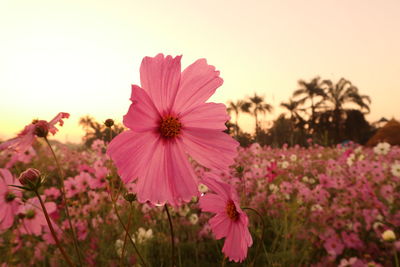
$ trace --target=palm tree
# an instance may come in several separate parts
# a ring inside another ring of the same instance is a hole
[[[267,112],[272,112],[273,108],[272,105],[269,104],[264,102],[264,97],[260,96],[258,96],[255,92],[254,96],[249,98],[250,101],[251,113],[255,118],[256,130],[256,134],[258,133],[260,128],[259,125],[258,117],[259,113],[265,114]]]
[[[286,102],[283,102],[279,105],[282,107],[288,110],[290,114],[291,117],[289,118],[294,122],[296,122],[298,120],[303,120],[303,118],[299,115],[298,111],[304,111],[304,109],[300,109],[299,107],[300,103],[297,101],[292,100],[294,99],[289,99],[289,101],[285,103]]]
[[[326,80],[322,82],[327,86],[327,90],[325,100],[329,103],[333,105],[332,116],[333,114],[333,122],[335,129],[336,141],[339,141],[340,135],[340,127],[342,116],[346,111],[343,106],[347,103],[351,103],[355,104],[359,106],[361,110],[365,109],[367,114],[370,111],[369,106],[371,100],[369,96],[364,95],[360,95],[357,87],[353,85],[350,81],[345,79],[346,78],[342,78],[334,85],[330,80]]]
[[[235,126],[236,136],[238,136],[240,127],[239,128],[238,122],[239,114],[241,111],[244,112],[249,112],[250,103],[243,100],[237,100],[236,102],[230,101],[228,104],[228,113],[234,112],[235,114]]]
[[[307,82],[303,80],[299,80],[298,83],[300,87],[300,88],[296,90],[293,94],[293,97],[297,97],[302,96],[302,98],[298,100],[299,104],[305,104],[306,100],[310,100],[311,104],[310,106],[311,110],[310,126],[311,130],[315,128],[316,109],[323,103],[321,101],[317,102],[316,101],[318,96],[319,97],[325,98],[325,92],[322,86],[325,85],[321,82],[320,81],[320,77],[315,77],[309,82]]]

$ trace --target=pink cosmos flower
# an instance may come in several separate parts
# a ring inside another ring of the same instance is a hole
[[[234,162],[238,143],[227,134],[222,131],[226,129],[225,123],[229,118],[224,104],[205,103],[208,99],[223,82],[215,68],[207,63],[205,59],[200,59],[189,66],[181,73],[181,56],[174,57],[158,54],[155,58],[145,57],[142,62],[140,70],[141,86],[132,85],[131,105],[123,120],[124,125],[130,128],[112,140],[108,147],[107,154],[112,158],[116,165],[119,173],[125,183],[137,180],[135,191],[140,202],[148,201],[159,204],[168,203],[178,205],[183,201],[189,201],[193,196],[198,195],[196,176],[188,159],[188,155],[205,167],[212,169],[225,169]]]
[[[0,232],[9,228],[13,225],[15,215],[17,215],[17,211],[20,204],[20,200],[22,196],[22,192],[20,190],[10,186],[11,185],[15,185],[22,186],[17,179],[15,179],[8,169],[0,169]]]
[[[5,166],[5,167],[9,169],[13,167],[17,162],[29,163],[32,159],[32,158],[36,156],[36,153],[34,149],[30,146],[26,151],[23,151],[12,153],[11,159],[9,160]]]
[[[59,130],[55,127],[58,122],[61,127],[63,124],[63,118],[69,118],[69,113],[60,112],[58,115],[49,122],[42,120],[35,120],[30,124],[25,127],[16,137],[5,142],[0,145],[0,151],[6,149],[10,149],[18,151],[26,151],[33,143],[35,139],[35,136],[42,137],[46,137],[49,132],[53,135]]]
[[[25,234],[42,235],[42,227],[48,227],[46,219],[44,214],[41,208],[40,203],[38,198],[29,198],[25,204],[19,208],[18,212],[25,215],[22,221],[21,233]],[[56,211],[56,204],[53,202],[45,202],[44,204],[46,208],[49,215]],[[41,200],[45,201],[45,197],[43,195]]]
[[[216,193],[207,193],[200,198],[199,204],[202,211],[211,212],[216,214],[209,222],[211,228],[217,239],[226,238],[222,251],[231,261],[240,262],[246,258],[248,249],[252,244],[252,238],[248,229],[248,217],[241,209],[239,203],[239,199],[236,192],[232,186],[212,178],[207,178],[201,181],[203,184]]]

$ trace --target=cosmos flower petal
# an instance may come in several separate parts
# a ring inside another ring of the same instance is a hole
[[[232,223],[228,217],[225,214],[221,213],[217,213],[214,217],[209,220],[209,223],[211,227],[216,238],[216,239],[220,239],[227,236],[230,231],[231,226],[232,228]]]
[[[188,160],[188,157],[184,150],[183,145],[180,140],[177,140],[175,146],[171,146],[170,153],[170,160],[168,161],[169,165],[169,171],[171,174],[169,181],[172,189],[175,194],[182,197],[182,201],[183,200],[187,202],[190,201],[193,196],[198,196],[199,194],[197,184],[198,186],[197,178],[193,170],[192,166]]]
[[[223,170],[225,169],[234,163],[234,159],[237,154],[237,150],[238,142],[226,133],[218,131],[200,128],[185,128],[182,132],[184,146],[186,151],[190,155],[199,163],[207,168]]]
[[[0,144],[0,151],[5,149],[9,149],[14,150],[18,152],[26,151],[33,143],[35,139],[35,137],[34,133],[35,127],[33,124],[29,124],[19,133],[17,137],[11,139]]]
[[[207,103],[203,103],[181,114],[181,121],[184,127],[193,128],[205,128],[223,131],[227,129],[225,123],[231,118],[227,113],[225,104]]]
[[[158,142],[159,136],[152,133],[140,134],[131,131],[127,131],[120,134],[112,140],[107,149],[107,153],[113,160],[118,167],[118,172],[124,182],[128,183],[134,180],[139,176],[142,176],[145,171],[144,167],[151,158],[154,148]]]
[[[3,218],[0,218],[0,223],[1,227],[0,228],[4,229],[8,229],[13,225],[14,221],[14,215],[16,215],[12,212],[11,207],[10,205],[6,205],[5,209],[1,212],[4,212],[4,214]]]
[[[171,142],[166,142],[160,141],[154,151],[151,159],[148,163],[147,171],[143,178],[138,180],[137,188],[138,200],[141,202],[151,201],[153,203],[163,204],[167,202],[173,205],[179,205],[181,201],[189,201],[193,196],[197,195],[197,184],[193,178],[195,176],[185,154],[178,144]]]
[[[138,181],[135,190],[137,194],[139,202],[145,203],[144,202],[148,201],[162,205],[168,200],[170,200],[169,187],[167,176],[166,157],[165,159],[166,154],[167,146],[161,143],[163,142],[158,140],[157,145],[152,152],[152,155],[148,159],[146,170]]]
[[[2,168],[0,168],[0,178],[2,178],[2,181],[0,180],[1,183],[3,180],[6,185],[10,185],[14,183],[14,179],[11,173],[8,169]]]
[[[19,138],[17,137],[15,138],[13,138],[6,141],[0,144],[0,151],[5,149],[15,147],[17,144],[19,140]]]
[[[61,112],[60,112],[48,123],[49,125],[49,132],[50,132],[54,135],[58,130],[55,126],[58,122],[60,126],[63,126],[64,122],[63,119],[71,117],[69,113]]]
[[[227,236],[222,250],[225,255],[229,257],[229,259],[234,261],[237,262],[242,262],[246,257],[247,256],[248,244],[246,244],[246,237],[244,240],[243,235],[244,234],[243,230],[249,230],[243,228],[241,224],[235,224],[237,225],[232,225],[230,232]]]
[[[125,125],[136,132],[143,132],[147,131],[152,130],[158,127],[158,123],[161,117],[157,109],[152,100],[149,96],[147,92],[138,86],[132,84],[132,88],[131,99],[132,103],[127,113],[124,117],[123,121],[124,125]]]
[[[222,197],[216,194],[211,193],[207,193],[201,198],[200,207],[201,209],[206,212],[214,212],[212,213],[224,212],[226,207],[226,206]]]
[[[223,201],[223,205],[225,206],[227,201],[231,198],[231,186],[221,181],[219,181],[218,176],[213,173],[207,173],[207,176],[201,182],[208,187],[208,189],[216,193]],[[223,210],[225,213],[225,208]]]
[[[141,63],[140,74],[141,85],[144,90],[147,91],[161,115],[162,113],[170,111],[176,96],[178,90],[181,74],[181,55],[174,58],[170,56],[164,57],[164,54],[159,54],[155,57],[145,57]]]
[[[176,113],[180,112],[184,112],[189,109],[193,107],[203,103],[209,99],[214,93],[218,87],[222,85],[223,81],[219,76],[219,71],[216,71],[214,66],[208,65],[206,59],[199,59],[192,64],[187,67],[182,73],[179,89],[176,97],[175,102],[173,109]]]

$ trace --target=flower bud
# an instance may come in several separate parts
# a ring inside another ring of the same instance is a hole
[[[125,200],[129,202],[132,202],[136,200],[136,195],[132,193],[128,193],[124,195]]]
[[[41,174],[39,170],[33,168],[29,168],[20,174],[19,178],[18,178],[20,183],[23,185],[27,185],[36,183],[37,180],[40,179]]]
[[[47,122],[43,120],[39,120],[39,121],[34,122],[35,128],[34,134],[39,137],[47,137],[49,131],[49,127],[48,122]]]
[[[391,242],[396,240],[396,236],[394,232],[391,230],[387,230],[383,232],[382,237],[384,241]]]
[[[104,124],[108,127],[112,127],[114,125],[114,121],[111,119],[107,119]]]

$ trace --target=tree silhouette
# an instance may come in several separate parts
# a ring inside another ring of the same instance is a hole
[[[329,80],[322,81],[327,87],[326,93],[324,101],[333,106],[332,111],[332,123],[334,126],[334,139],[337,143],[341,138],[341,130],[344,126],[344,121],[347,109],[344,108],[344,105],[348,103],[352,103],[360,107],[361,111],[364,109],[369,113],[369,105],[371,102],[370,97],[365,95],[360,95],[357,87],[353,85],[350,81],[345,79],[346,78],[341,78],[335,85]]]
[[[249,112],[250,105],[251,105],[250,103],[243,100],[237,100],[236,102],[230,101],[228,104],[228,113],[229,113],[233,112],[235,115],[235,135],[238,136],[239,134],[240,128],[238,122],[239,114],[241,111],[244,112]]]
[[[320,77],[314,77],[309,83],[303,80],[299,80],[297,84],[301,87],[293,92],[293,97],[302,97],[296,101],[300,104],[305,104],[308,100],[310,101],[311,115],[309,121],[310,131],[315,129],[316,110],[320,107],[322,103],[322,99],[326,96],[324,89],[322,87],[324,84],[320,81]],[[319,101],[317,101],[317,97],[321,97]]]
[[[265,97],[259,96],[255,93],[253,97],[249,97],[250,103],[250,112],[255,118],[256,135],[260,129],[259,123],[258,116],[260,113],[264,114],[267,112],[272,112],[273,108],[271,104],[265,103],[264,98]]]

